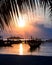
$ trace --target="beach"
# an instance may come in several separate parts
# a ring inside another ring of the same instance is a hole
[[[6,54],[0,54],[0,65],[52,65],[52,56],[42,56],[30,55],[18,55]]]

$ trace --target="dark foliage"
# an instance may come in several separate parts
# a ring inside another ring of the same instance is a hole
[[[14,11],[15,12],[14,8],[14,4],[16,8],[16,5],[15,0],[0,0],[0,14],[3,18],[6,24],[8,25],[9,22],[8,21],[10,18],[10,12],[9,14],[10,10],[12,14],[11,3]],[[50,6],[50,12],[51,12],[50,16],[52,16],[52,0],[40,0],[40,5],[43,6],[44,4],[44,12],[46,9],[46,4],[49,4]],[[19,6],[20,10],[21,9],[22,1],[23,3],[26,2],[28,3],[28,0],[17,0],[17,2]],[[3,28],[3,26],[2,21],[0,16],[0,23]],[[30,0],[31,5],[32,7],[32,2],[31,4],[32,0]],[[37,2],[38,0],[35,1]],[[17,7],[16,10],[17,12]],[[18,16],[18,11],[17,14]],[[7,18],[8,16],[8,20]],[[34,1],[35,0],[33,0],[33,1]],[[35,3],[34,2],[34,4],[35,4]],[[7,17],[6,18],[6,16],[7,16]]]

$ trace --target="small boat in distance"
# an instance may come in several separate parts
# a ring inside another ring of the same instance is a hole
[[[27,41],[31,49],[32,48],[36,48],[40,46],[43,41],[40,39],[35,39],[31,37],[31,38],[32,39]]]
[[[28,41],[29,46],[32,48],[34,48],[39,47],[42,42],[42,41],[30,40],[32,41]]]

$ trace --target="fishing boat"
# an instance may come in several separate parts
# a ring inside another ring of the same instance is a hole
[[[40,39],[38,40],[29,40],[28,43],[31,48],[36,48],[40,46],[42,42]]]

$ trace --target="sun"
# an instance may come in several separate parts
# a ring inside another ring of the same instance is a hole
[[[25,26],[25,22],[21,17],[18,22],[18,27],[24,27]]]
[[[20,27],[24,27],[25,25],[25,24],[22,20],[18,22],[18,26]]]

